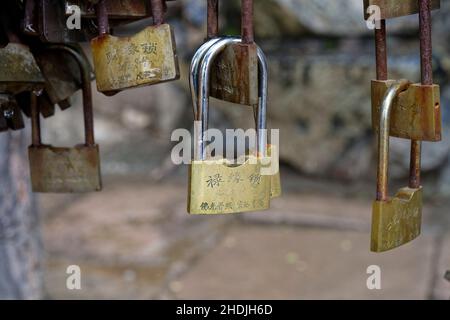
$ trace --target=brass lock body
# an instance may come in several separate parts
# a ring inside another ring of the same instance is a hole
[[[206,159],[206,136],[209,102],[210,74],[215,57],[231,42],[240,40],[228,38],[210,40],[208,44],[203,45],[195,55],[191,65],[191,75],[190,80],[194,106],[194,116],[199,125],[196,129],[195,157],[190,166],[188,205],[188,212],[192,214],[223,214],[264,210],[270,208],[271,188],[272,176],[262,174],[262,168],[271,162],[267,154],[267,145],[265,132],[266,120],[267,86],[267,65],[263,53],[259,50],[259,60],[262,71],[259,81],[261,94],[261,98],[256,117],[257,127],[257,143],[256,152],[245,156],[245,158],[238,159],[238,163],[221,158],[217,159]],[[195,71],[200,64],[200,72]]]
[[[271,175],[270,189],[271,188],[270,194],[271,198],[275,198],[280,197],[282,193],[281,180],[279,166],[279,156],[278,151],[275,145],[268,145],[267,150],[267,155],[271,160],[269,161],[275,165],[274,170],[277,174]]]
[[[392,82],[384,97],[380,113],[378,139],[378,160],[377,183],[377,199],[373,202],[371,241],[371,250],[375,252],[381,252],[393,249],[406,243],[414,239],[419,236],[421,229],[422,205],[422,187],[414,188],[402,188],[393,199],[388,196],[388,176],[389,146],[391,115],[393,108],[395,97],[398,96],[410,86],[407,80]]]
[[[418,0],[364,0],[364,13],[366,21],[370,16],[368,12],[368,8],[373,5],[380,7],[381,14],[380,19],[387,19],[405,16],[419,13],[419,7]],[[440,0],[431,0],[431,10],[440,9]]]
[[[429,141],[437,142],[441,140],[441,125],[440,88],[438,85],[430,85],[412,84],[404,91],[399,93],[393,101],[390,125],[390,136],[412,140]],[[379,132],[379,127],[380,111],[384,96],[390,86],[397,81],[393,80],[381,81],[379,80],[372,80],[372,125],[375,132]]]
[[[270,176],[261,175],[261,160],[252,155],[243,163],[239,165],[235,165],[229,162],[225,159],[216,160],[192,161],[190,169],[189,184],[189,189],[188,212],[192,214],[223,214],[252,211],[258,211],[267,209],[270,205]]]
[[[82,86],[83,90],[83,109],[85,129],[85,143],[72,148],[62,147],[55,147],[41,143],[39,115],[39,106],[37,97],[33,94],[31,98],[32,144],[28,149],[30,166],[30,172],[33,192],[56,193],[66,193],[100,191],[102,186],[101,182],[99,149],[94,139],[92,99],[89,68],[86,62],[78,52],[66,46],[55,46],[51,49],[62,50],[71,54],[76,59],[80,66],[83,82]]]
[[[98,91],[108,95],[112,95],[118,92],[126,89],[150,85],[179,79],[179,68],[174,35],[172,28],[169,24],[163,23],[163,10],[158,10],[154,9],[154,21],[160,22],[146,28],[135,35],[128,37],[116,37],[109,34],[108,26],[105,26],[105,32],[91,41]],[[152,2],[162,4],[161,0],[152,0]],[[104,15],[100,9],[98,14]],[[160,12],[157,19],[156,12]],[[103,22],[108,21],[103,17]]]
[[[395,248],[411,241],[418,237],[421,231],[422,211],[422,188],[413,189],[407,187],[399,190],[395,196],[386,201],[374,201],[372,212],[372,225],[371,250],[375,252],[381,252]]]
[[[254,41],[253,26],[253,0],[242,0],[241,3],[241,42],[231,42],[216,58],[211,74],[210,95],[215,98],[232,103],[251,106],[258,105],[258,65],[257,46]],[[208,5],[208,19],[214,16],[215,24],[218,20],[218,11]],[[217,37],[217,34],[214,35],[208,32],[209,37],[213,36]],[[212,23],[208,20],[208,24]]]

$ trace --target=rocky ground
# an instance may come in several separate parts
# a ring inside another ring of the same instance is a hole
[[[420,238],[389,253],[379,254],[369,253],[369,230],[371,203],[370,194],[360,190],[371,190],[368,186],[345,191],[342,185],[301,179],[285,167],[282,175],[285,192],[282,198],[274,200],[270,211],[228,216],[202,217],[189,216],[186,212],[186,188],[185,169],[181,169],[160,181],[149,179],[107,179],[104,192],[82,196],[44,195],[40,197],[46,255],[46,273],[45,282],[47,298],[156,299],[182,298],[191,299],[250,299],[450,299],[450,283],[444,279],[445,272],[450,268],[450,241],[448,203],[428,202],[424,212],[424,229]],[[68,265],[78,265],[81,269],[82,290],[67,290],[66,285]],[[368,290],[366,269],[370,265],[379,265],[382,273],[381,290]]]

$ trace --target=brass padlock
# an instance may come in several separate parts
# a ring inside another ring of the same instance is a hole
[[[151,0],[154,25],[150,26],[130,37],[116,37],[109,34],[109,27],[104,0],[100,0],[97,6],[98,23],[100,35],[91,41],[98,91],[110,96],[125,89],[156,84],[179,79],[179,67],[173,30],[169,24],[164,23],[163,0]]]
[[[271,163],[275,164],[275,168],[273,168],[276,173],[272,175],[271,176],[271,187],[270,192],[271,198],[276,198],[281,196],[282,192],[281,184],[281,180],[279,166],[279,156],[278,152],[279,152],[276,146],[277,145],[268,145],[267,152],[267,156],[271,158]]]
[[[210,93],[212,97],[229,102],[243,105],[254,106],[258,104],[258,67],[257,46],[254,41],[253,24],[253,0],[241,0],[241,42],[231,42],[220,54],[216,59],[211,76]],[[217,33],[217,17],[218,13],[217,6],[208,4],[208,10],[214,12],[208,12],[208,30],[213,30]],[[217,36],[212,32],[208,32],[208,37]],[[212,23],[214,27],[210,26]]]
[[[66,148],[54,147],[50,145],[45,145],[41,144],[39,113],[39,106],[37,102],[37,98],[33,95],[31,104],[32,136],[32,144],[29,148],[30,171],[33,191],[38,192],[68,193],[75,192],[84,192],[97,191],[101,190],[101,181],[99,151],[98,146],[95,142],[94,137],[91,83],[89,71],[89,67],[79,53],[72,49],[64,46],[59,46],[54,48],[67,51],[74,56],[80,65],[83,82],[82,86],[83,92],[83,108],[85,131],[85,143],[71,148]]]
[[[19,130],[25,127],[22,114],[20,108],[17,103],[15,98],[9,94],[0,94],[0,110],[6,122],[8,128],[12,130]]]
[[[379,144],[378,148],[379,152],[378,161],[377,186],[377,198],[373,205],[372,225],[371,250],[377,252],[381,252],[389,250],[402,245],[414,239],[419,236],[421,229],[422,205],[422,187],[413,188],[409,187],[400,189],[394,198],[388,198],[388,177],[389,145],[391,113],[394,99],[400,93],[408,88],[409,84],[408,80],[402,80],[393,83],[388,89],[382,103],[378,138]]]
[[[207,158],[206,144],[207,136],[209,100],[209,86],[211,66],[215,58],[227,45],[236,40],[230,39],[222,39],[212,46],[205,55],[201,63],[201,69],[197,85],[194,81],[194,91],[198,96],[194,116],[196,121],[195,130],[196,142],[194,146],[194,159],[190,165],[188,207],[188,212],[192,214],[221,214],[264,210],[270,207],[270,190],[271,176],[262,174],[264,165],[270,162],[266,154],[267,143],[266,126],[267,80],[267,66],[264,55],[260,55],[261,76],[260,87],[262,91],[260,105],[258,109],[257,125],[256,153],[245,155],[245,159],[237,165],[233,162],[223,158],[215,159]]]

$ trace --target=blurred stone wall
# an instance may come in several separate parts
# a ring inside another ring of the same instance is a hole
[[[258,43],[267,54],[270,69],[268,127],[281,129],[281,161],[307,176],[351,182],[363,179],[373,179],[375,175],[375,144],[371,129],[370,106],[370,80],[375,76],[373,32],[367,29],[363,17],[362,0],[255,0],[255,30]],[[192,116],[187,75],[190,59],[205,37],[205,0],[181,0],[170,4],[170,20],[175,29],[182,74],[180,81],[152,87],[130,90],[111,98],[95,94],[96,135],[103,152],[103,167],[106,174],[144,174],[152,163],[157,164],[166,161],[171,149],[170,135],[174,128],[192,128]],[[448,109],[450,94],[448,75],[450,71],[449,22],[446,18],[450,12],[450,1],[442,1],[442,10],[433,13],[435,82],[441,85],[444,126],[444,140],[440,143],[424,143],[423,170],[426,178],[430,181],[428,189],[432,194],[450,195],[450,163],[448,159],[450,148],[450,116]],[[418,82],[420,75],[419,65],[418,16],[393,19],[388,23],[389,41],[389,69],[391,78],[406,78]],[[60,143],[81,138],[81,121],[75,121],[79,107],[57,114],[57,120],[45,122],[46,138]],[[216,101],[211,114],[211,127],[252,127],[251,111],[245,107],[224,105]],[[391,172],[393,177],[406,180],[409,164],[409,141],[392,138],[391,149]],[[221,16],[221,30],[225,33],[239,33],[239,0],[222,1]],[[140,28],[141,24],[130,28]]]

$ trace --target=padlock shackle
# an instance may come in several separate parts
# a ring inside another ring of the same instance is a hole
[[[218,0],[207,0],[207,40],[209,40],[218,37],[219,29],[219,4]]]
[[[386,92],[381,106],[380,115],[380,121],[378,137],[378,159],[377,182],[377,192],[376,197],[378,201],[386,201],[388,198],[388,174],[389,154],[390,124],[392,107],[394,99],[398,96],[399,93],[407,89],[411,83],[407,80],[399,80],[391,85]]]
[[[226,38],[221,39],[211,46],[204,56],[201,62],[199,77],[197,85],[198,89],[194,90],[198,95],[196,108],[198,109],[194,113],[194,118],[199,125],[196,128],[195,137],[197,140],[195,144],[194,160],[205,160],[206,156],[206,132],[208,128],[210,79],[210,72],[215,59],[225,48],[228,45],[232,43],[240,43],[242,39],[234,38]],[[257,115],[257,154],[265,157],[267,144],[266,125],[267,91],[268,84],[267,67],[267,62],[261,49],[257,47],[260,71],[259,82],[259,89],[261,96],[259,103]]]
[[[84,122],[85,136],[85,146],[95,146],[94,131],[93,108],[92,96],[91,81],[91,77],[90,68],[88,63],[80,53],[73,49],[67,46],[63,45],[50,45],[48,49],[65,51],[71,55],[76,61],[80,69],[82,85],[83,107]]]
[[[220,40],[219,38],[213,38],[204,43],[196,52],[193,57],[191,61],[190,70],[190,75],[189,79],[190,89],[192,99],[192,103],[194,116],[195,119],[197,111],[198,85],[198,76],[200,63],[201,63],[205,54],[211,46]]]
[[[106,1],[108,0],[99,0],[95,7],[95,11],[97,16],[98,29],[100,37],[101,36],[110,33],[110,29],[109,24],[107,7],[106,6]]]
[[[162,24],[164,24],[164,0],[150,0],[151,8],[152,9],[153,23],[154,26],[158,26]]]

